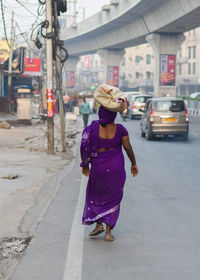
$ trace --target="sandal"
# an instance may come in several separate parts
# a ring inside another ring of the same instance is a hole
[[[106,234],[105,239],[106,242],[111,242],[115,240],[116,239],[115,236],[114,236],[110,233],[111,234]]]
[[[97,225],[95,229],[94,230],[90,232],[89,236],[96,236],[100,234],[105,231],[102,225],[101,227]]]

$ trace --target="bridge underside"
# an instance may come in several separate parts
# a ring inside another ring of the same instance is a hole
[[[77,30],[73,30],[72,28],[68,28],[65,30],[66,34],[62,32],[62,37],[65,43],[65,46],[71,56],[77,56],[94,53],[101,49],[122,49],[141,44],[146,43],[146,36],[150,33],[180,34],[197,27],[200,25],[199,14],[200,16],[200,0],[171,0],[167,1],[163,0],[140,0],[137,5],[134,6],[124,13],[114,17],[109,20],[100,18],[100,13],[79,24]],[[94,29],[95,18],[97,23],[96,29]]]

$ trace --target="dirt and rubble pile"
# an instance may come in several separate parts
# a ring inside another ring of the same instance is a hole
[[[43,127],[41,127],[39,135],[25,138],[25,141],[22,142],[18,147],[18,148],[30,151],[43,152],[47,150],[47,129]],[[74,146],[75,145],[75,141],[76,135],[80,132],[76,129],[71,127],[66,129],[66,140],[67,148],[70,148]],[[59,128],[55,127],[54,132],[54,141],[55,151],[57,152],[61,152],[62,150],[62,146],[60,132]]]
[[[1,122],[0,123],[0,128],[6,129],[10,129],[11,127],[9,123],[5,121]]]
[[[31,240],[31,237],[27,237],[29,238],[11,238],[5,239],[0,241],[0,260],[1,260],[5,258],[14,257],[12,256],[16,257],[23,253],[29,244]]]

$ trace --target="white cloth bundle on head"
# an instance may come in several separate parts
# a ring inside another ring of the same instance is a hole
[[[105,108],[111,111],[115,112],[119,112],[121,113],[126,110],[125,94],[122,92],[117,88],[106,84],[101,84],[96,90],[94,94],[94,99],[101,105]]]

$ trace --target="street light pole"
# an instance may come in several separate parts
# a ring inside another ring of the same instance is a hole
[[[53,54],[52,33],[52,0],[46,0],[46,19],[48,22],[47,32],[46,47],[46,56],[47,76],[47,134],[48,146],[47,153],[50,154],[54,154],[54,129],[53,108]]]

